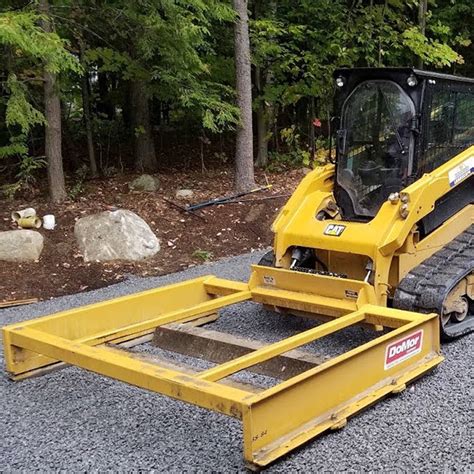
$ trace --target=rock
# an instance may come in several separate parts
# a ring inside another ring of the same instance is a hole
[[[155,255],[160,249],[159,241],[145,221],[131,211],[125,210],[117,210],[115,211],[107,211],[79,219],[75,224],[74,233],[79,247],[85,261],[136,260],[140,260]]]
[[[44,242],[44,238],[39,232],[31,230],[14,230],[12,231],[8,231],[0,232],[0,260],[7,261],[16,261],[20,262],[27,261],[33,261],[38,260],[43,249]]]
[[[190,199],[194,197],[194,191],[193,191],[189,189],[179,189],[181,190],[177,190],[175,196],[178,199]]]
[[[159,190],[159,180],[155,177],[147,174],[143,174],[134,180],[129,184],[129,189],[133,191],[137,191],[152,192]]]
[[[307,167],[303,167],[301,170],[304,176],[305,176],[314,170],[312,169]]]

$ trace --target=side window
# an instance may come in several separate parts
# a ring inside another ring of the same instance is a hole
[[[457,93],[453,132],[453,142],[460,146],[467,146],[474,143],[474,92],[470,93],[464,93],[460,92]]]
[[[468,91],[456,91],[445,89],[435,89],[432,93],[431,103],[427,112],[427,125],[424,150],[419,169],[420,173],[432,171],[459,153],[465,148],[474,142],[474,92]]]
[[[429,118],[428,137],[428,149],[438,146],[447,146],[451,140],[451,126],[453,122],[455,103],[455,95],[450,91],[435,91],[433,94]]]

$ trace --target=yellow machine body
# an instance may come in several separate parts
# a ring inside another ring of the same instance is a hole
[[[458,181],[458,185],[471,176],[474,159],[474,147],[470,147],[443,165],[424,176],[403,190],[396,199],[386,201],[373,219],[368,222],[343,222],[340,218],[320,220],[316,219],[316,215],[334,201],[333,188],[335,177],[335,166],[331,165],[315,169],[306,176],[277,217],[272,228],[275,235],[274,247],[276,267],[288,268],[290,264],[290,250],[296,246],[318,249],[319,255],[332,273],[345,273],[349,279],[333,277],[329,286],[323,284],[314,286],[310,291],[320,295],[330,287],[342,306],[358,300],[386,307],[388,298],[392,296],[400,281],[408,272],[451,241],[474,223],[474,205],[468,205],[446,221],[443,225],[421,240],[417,224],[434,209],[435,203],[452,189],[449,177],[453,170],[466,169],[464,180]],[[367,276],[367,264],[370,260],[372,269],[371,284],[363,281]],[[326,310],[322,305],[320,313],[333,316],[338,304]],[[350,280],[355,288],[347,288]],[[277,280],[275,286],[279,287]]]

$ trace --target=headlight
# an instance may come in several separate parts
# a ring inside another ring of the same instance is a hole
[[[337,77],[335,82],[336,82],[337,87],[341,88],[343,87],[345,83],[345,79],[341,76]]]
[[[413,87],[415,87],[416,86],[418,82],[416,77],[412,74],[407,78],[407,82],[408,86]]]

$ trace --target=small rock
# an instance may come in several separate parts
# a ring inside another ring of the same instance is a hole
[[[179,189],[181,190],[177,190],[175,196],[178,199],[190,199],[194,197],[194,191],[193,191],[189,189]]]
[[[20,262],[25,261],[33,261],[38,260],[43,249],[44,242],[44,238],[39,232],[31,230],[14,230],[12,231],[8,231],[0,232],[0,260],[7,261],[15,261]]]
[[[311,170],[313,169],[307,167],[303,167],[302,170],[303,175],[305,176],[314,170]]]
[[[153,192],[159,190],[159,180],[155,177],[147,174],[143,174],[134,180],[129,184],[129,190],[134,191]]]
[[[119,210],[115,211],[107,211],[79,219],[75,224],[74,233],[85,262],[94,261],[127,260],[133,261],[143,259],[155,255],[160,249],[159,241],[146,222],[133,212],[126,210]]]

